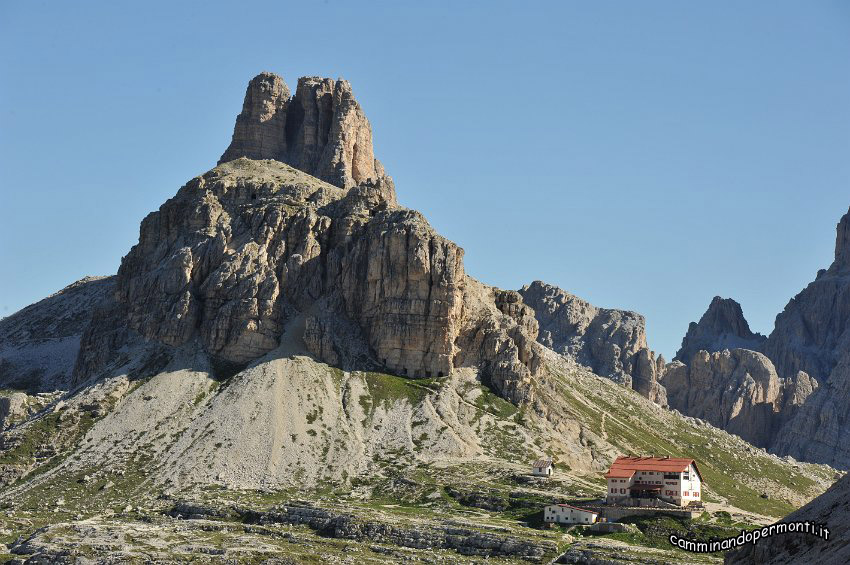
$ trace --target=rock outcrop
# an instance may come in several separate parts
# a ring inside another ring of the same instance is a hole
[[[498,393],[519,404],[531,398],[531,381],[538,365],[537,322],[519,294],[486,287],[464,274],[462,249],[435,232],[421,214],[397,205],[393,183],[373,156],[370,127],[347,82],[310,77],[300,79],[293,98],[281,78],[266,72],[251,80],[232,141],[217,168],[193,180],[142,222],[139,241],[124,259],[118,272],[114,302],[102,310],[86,336],[75,374],[78,382],[102,371],[129,341],[153,342],[172,349],[197,341],[215,364],[239,368],[278,347],[288,322],[303,315],[299,336],[318,359],[346,368],[379,368],[405,377],[441,377],[462,366],[477,367]]]
[[[518,291],[525,302],[533,309],[540,329],[538,340],[543,345],[572,358],[599,374],[633,388],[641,394],[662,405],[666,405],[666,394],[657,381],[663,372],[664,363],[647,346],[644,316],[635,312],[597,307],[555,286],[539,281],[535,281]]]
[[[338,187],[349,188],[371,179],[376,180],[386,177],[382,166],[374,157],[371,126],[347,81],[315,77],[303,77],[299,79],[295,94],[292,98],[288,87],[280,76],[265,71],[251,80],[247,89],[242,111],[237,118],[231,143],[220,159],[219,164],[243,157],[256,160],[271,159],[283,162]]]
[[[762,448],[769,448],[777,432],[793,413],[795,407],[803,403],[817,386],[817,382],[801,371],[792,379],[780,378],[770,360],[763,354],[744,349],[725,349],[717,352],[699,351],[692,356],[689,366],[677,361],[669,364],[662,380],[666,391],[669,406],[685,414],[705,420]]]
[[[552,542],[529,542],[519,538],[483,532],[472,529],[449,525],[436,528],[420,527],[407,527],[368,519],[352,514],[343,514],[311,506],[289,504],[280,506],[271,511],[257,511],[246,508],[235,508],[235,513],[247,523],[273,524],[293,524],[302,525],[321,532],[328,537],[361,541],[367,541],[418,549],[452,549],[463,555],[479,556],[488,559],[492,557],[515,557],[531,563],[541,563],[546,554],[554,554],[558,547]],[[227,512],[217,508],[208,508],[195,504],[176,504],[170,514],[202,518]]]
[[[716,295],[698,323],[691,322],[681,346],[674,359],[686,363],[690,362],[691,357],[699,351],[705,351],[712,352],[740,348],[744,349],[757,350],[766,338],[760,334],[752,332],[743,314],[740,304],[732,299],[724,299]]]

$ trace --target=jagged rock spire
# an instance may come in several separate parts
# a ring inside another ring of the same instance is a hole
[[[220,159],[219,164],[243,157],[254,159],[274,159],[288,164],[320,179],[343,188],[350,188],[369,180],[388,179],[381,164],[374,157],[371,126],[347,81],[316,77],[303,77],[299,79],[295,94],[291,98],[289,89],[281,77],[270,72],[262,72],[249,82],[242,111],[237,118],[231,143]]]
[[[756,349],[765,341],[765,336],[752,332],[743,314],[740,304],[731,298],[724,299],[719,296],[715,296],[698,323],[691,322],[686,335],[683,339],[681,347],[674,358],[685,363],[689,363],[693,355],[700,350],[711,352],[737,348]]]
[[[835,260],[833,264],[833,269],[840,269],[850,267],[850,209],[842,218],[837,225],[836,243],[835,250]]]

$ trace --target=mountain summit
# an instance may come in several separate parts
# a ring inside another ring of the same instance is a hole
[[[691,322],[681,347],[674,359],[685,363],[689,363],[693,355],[700,350],[715,351],[738,348],[757,349],[766,338],[762,335],[751,331],[739,303],[732,299],[715,296],[698,323]]]
[[[341,188],[350,188],[370,179],[377,181],[386,176],[381,163],[374,158],[371,126],[347,81],[316,77],[303,77],[298,80],[295,95],[291,97],[289,88],[281,77],[264,71],[249,82],[242,111],[237,117],[231,143],[220,159],[219,164],[241,157],[277,160]]]

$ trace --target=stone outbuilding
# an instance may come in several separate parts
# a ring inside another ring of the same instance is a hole
[[[541,458],[534,462],[532,468],[532,472],[533,476],[550,477],[554,472],[555,467],[552,458]]]

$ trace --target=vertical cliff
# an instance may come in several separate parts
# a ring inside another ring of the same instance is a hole
[[[272,159],[283,162],[338,187],[349,188],[370,179],[376,180],[385,176],[382,165],[374,158],[371,126],[347,81],[315,77],[303,77],[299,79],[295,95],[290,97],[290,90],[281,77],[265,71],[250,81],[246,92],[242,111],[237,117],[232,141],[220,159],[219,164],[241,157],[253,159]]]

